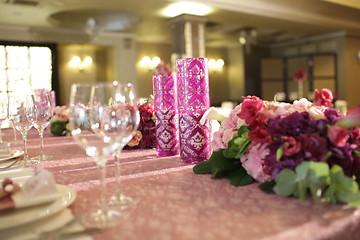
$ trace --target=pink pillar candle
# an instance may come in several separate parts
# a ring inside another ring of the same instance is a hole
[[[186,163],[197,163],[208,159],[211,153],[210,142],[210,124],[208,120],[204,125],[200,124],[200,120],[205,112],[210,107],[209,86],[208,69],[207,58],[188,58],[186,59],[180,59],[176,61],[178,94],[179,116],[180,148],[180,161]]]
[[[177,90],[176,79],[176,74],[159,74],[157,75],[153,75],[153,84],[154,106],[156,121],[156,146],[157,156],[171,156],[179,154],[179,143],[178,120]]]

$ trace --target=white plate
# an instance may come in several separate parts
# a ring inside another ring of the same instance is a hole
[[[10,154],[10,156],[2,157],[0,157],[0,162],[2,161],[6,161],[10,159],[19,157],[23,155],[24,153],[24,151],[20,150],[9,150]]]
[[[75,200],[76,196],[76,192],[71,188],[67,186],[58,184],[57,186],[61,196],[59,199],[53,202],[32,207],[11,210],[0,213],[0,230],[7,229],[7,228],[19,226],[36,220],[41,219],[46,217],[57,213],[71,204]]]

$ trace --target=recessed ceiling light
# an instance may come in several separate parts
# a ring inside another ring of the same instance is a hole
[[[205,5],[199,3],[189,2],[178,2],[173,4],[172,4],[165,8],[162,12],[163,15],[169,17],[174,17],[183,14],[188,14],[202,16],[206,15],[212,12],[212,8],[209,7]]]

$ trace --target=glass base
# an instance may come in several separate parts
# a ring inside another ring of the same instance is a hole
[[[136,207],[137,203],[138,205],[138,200],[129,196],[124,195],[120,193],[121,194],[111,196],[109,199],[108,204],[111,208],[114,208],[121,211],[124,210]]]
[[[80,216],[79,220],[81,224],[85,227],[93,228],[91,227],[105,228],[115,226],[120,224],[127,220],[130,214],[126,212],[122,212],[115,210],[108,209],[108,210],[97,209],[93,209],[88,212],[82,213]]]
[[[36,160],[40,161],[49,160],[53,158],[53,156],[49,155],[39,155],[35,157],[30,158],[32,159],[30,160]]]
[[[35,165],[40,163],[40,160],[36,159],[32,159],[33,158],[29,159],[25,159],[27,160],[24,159],[23,162],[22,160],[24,167],[32,166],[30,165]]]
[[[11,145],[9,146],[22,145],[23,143],[23,141],[21,140],[14,140],[9,143]]]

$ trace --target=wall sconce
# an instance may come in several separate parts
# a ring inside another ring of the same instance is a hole
[[[76,68],[80,71],[83,71],[92,64],[93,61],[91,57],[90,56],[86,56],[82,61],[81,58],[78,56],[73,56],[69,64],[71,67]]]
[[[152,58],[151,58],[148,56],[144,56],[139,63],[139,66],[147,69],[150,71],[154,69],[160,64],[161,60],[160,58],[156,56]]]
[[[221,72],[223,71],[224,61],[223,59],[219,59],[215,60],[216,59],[210,59],[208,63],[209,65],[209,69],[210,71]]]
[[[246,53],[249,54],[251,51],[251,47],[257,44],[257,30],[248,26],[240,31],[239,37],[239,41],[241,45],[245,48]]]

